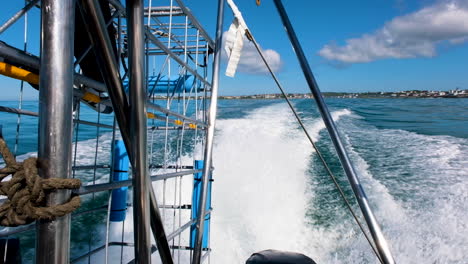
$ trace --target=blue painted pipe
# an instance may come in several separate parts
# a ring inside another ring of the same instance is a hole
[[[193,189],[192,202],[191,213],[192,219],[198,218],[198,211],[202,186],[202,172],[194,173],[194,185]],[[210,214],[205,216],[203,232],[203,236],[202,245],[203,248],[208,248],[208,244],[210,227]],[[212,176],[210,173],[208,187],[207,191],[206,210],[207,212],[211,207],[211,196],[212,180]],[[196,231],[197,233],[196,227],[196,223],[191,225],[190,241],[190,245],[193,249],[195,247]],[[194,169],[203,169],[204,165],[204,160],[195,160]]]
[[[195,81],[195,77],[191,75],[174,75],[170,76],[162,75],[155,76],[148,76],[148,92],[151,96],[153,94],[168,93],[166,92],[173,93],[190,92],[193,86],[200,87],[201,82],[198,80]],[[125,91],[128,92],[128,80],[124,80],[124,85]]]
[[[114,143],[113,172],[113,181],[119,181],[128,180],[129,159],[123,140],[115,140]],[[110,217],[110,221],[119,222],[125,220],[126,213],[127,207],[127,193],[128,187],[121,187],[112,191],[112,197]]]

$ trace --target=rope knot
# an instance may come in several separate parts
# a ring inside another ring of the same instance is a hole
[[[22,162],[17,162],[8,147],[4,139],[0,136],[0,152],[6,164],[5,167],[0,169],[0,195],[4,195],[8,198],[0,207],[0,225],[5,226],[15,226],[28,224],[36,220],[51,220],[63,216],[72,212],[80,206],[80,197],[73,194],[69,201],[62,204],[46,206],[46,194],[59,189],[75,189],[80,187],[81,183],[79,179],[63,179],[59,178],[43,179],[38,175],[38,165],[37,158],[32,157],[27,159]],[[11,179],[4,181],[5,178],[11,174]]]

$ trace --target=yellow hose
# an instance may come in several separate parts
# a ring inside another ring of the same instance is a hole
[[[0,62],[0,74],[16,79],[26,81],[26,82],[38,85],[39,83],[39,75],[35,74],[31,72],[12,65],[8,64],[4,62]],[[83,95],[82,99],[89,102],[97,103],[101,102],[101,98],[99,96],[89,92],[87,92]]]
[[[89,102],[97,103],[101,102],[101,98],[98,96],[92,93],[88,92],[87,92],[83,95],[82,99]]]
[[[22,80],[30,83],[38,85],[39,83],[39,75],[33,73],[23,69],[17,67],[6,63],[4,62],[0,62],[0,74],[16,79]]]

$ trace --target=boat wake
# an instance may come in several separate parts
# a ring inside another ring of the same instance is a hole
[[[377,263],[376,258],[348,212],[346,212],[330,181],[318,180],[313,168],[323,166],[314,160],[314,152],[295,122],[294,118],[283,103],[256,109],[243,118],[218,120],[218,130],[214,155],[215,175],[211,243],[213,250],[211,258],[216,263],[242,263],[254,252],[270,248],[304,253],[320,263]],[[464,263],[468,249],[468,193],[467,164],[468,140],[446,136],[427,136],[401,130],[378,129],[347,109],[332,111],[333,118],[337,121],[345,143],[383,230],[392,248],[396,261],[400,263]],[[306,121],[307,127],[314,140],[329,147],[331,143],[325,135],[323,122],[317,117]],[[329,222],[325,224],[312,216],[319,211],[327,211]]]
[[[242,263],[254,252],[266,249],[276,249],[301,252],[317,260],[325,258],[326,253],[325,249],[333,247],[333,239],[325,237],[336,237],[335,233],[327,233],[321,228],[311,229],[305,216],[313,194],[309,187],[308,164],[313,151],[302,132],[298,129],[293,116],[285,105],[278,104],[255,110],[249,115],[241,119],[233,119],[219,120],[217,124],[219,131],[215,141],[214,161],[216,178],[213,192],[214,202],[212,242],[214,263]],[[308,129],[314,138],[318,138],[320,130],[325,129],[322,122],[313,122]],[[351,114],[349,110],[342,110],[331,113],[335,119]]]
[[[386,129],[378,129],[366,126],[361,126],[351,119],[341,124],[348,135],[347,140],[351,157],[354,161],[372,205],[392,247],[397,263],[465,263],[468,250],[468,202],[468,179],[466,178],[468,165],[466,158],[468,154],[468,140],[449,136],[439,136],[423,135],[402,130]],[[365,243],[362,238],[360,243]]]

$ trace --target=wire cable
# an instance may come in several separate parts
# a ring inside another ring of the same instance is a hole
[[[279,81],[268,63],[263,53],[255,39],[249,29],[246,29],[246,36],[251,40],[264,63],[280,91],[294,115],[299,124],[313,147],[327,172],[340,194],[349,210],[359,227],[372,249],[374,253],[377,257],[381,263],[383,263],[374,245],[365,231],[365,230],[351,206],[342,189],[336,179],[336,178],[330,169],[323,156],[316,145],[312,138],[308,132],[302,120],[295,109],[288,97]]]

